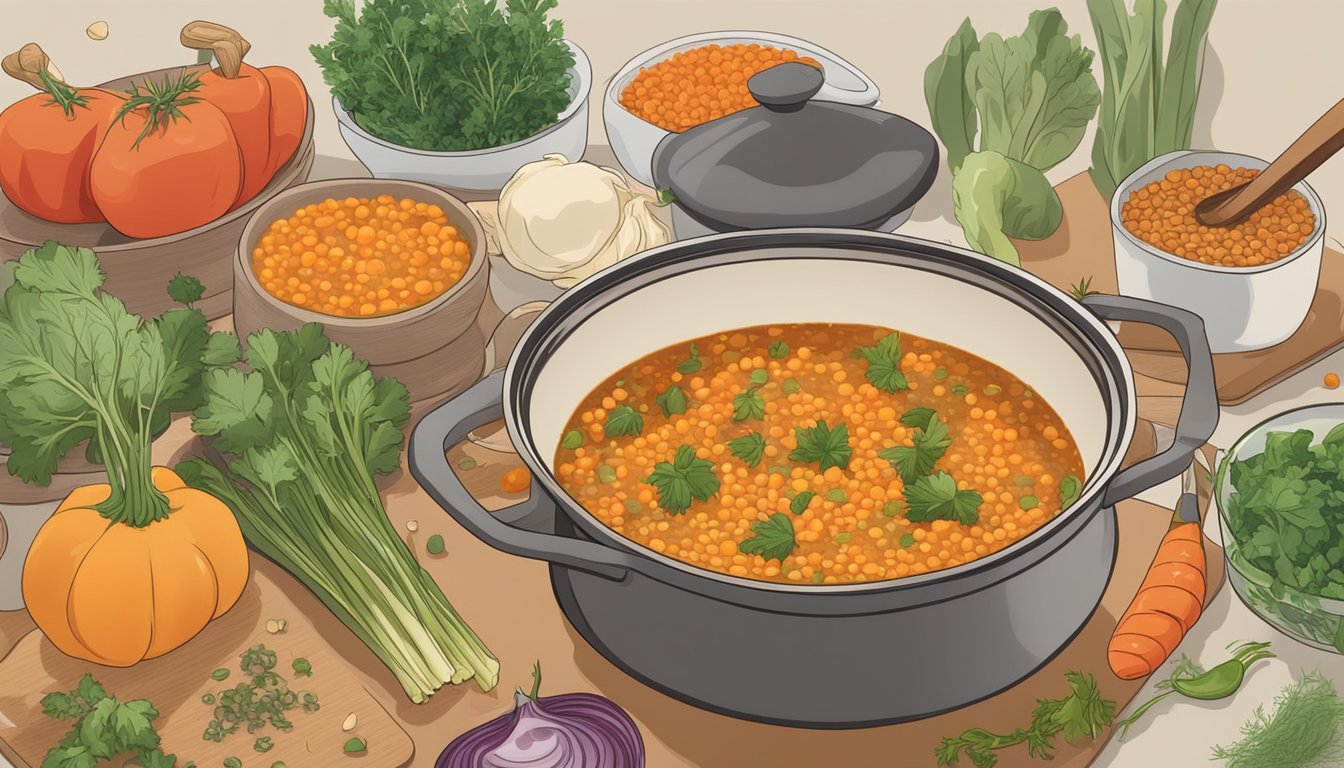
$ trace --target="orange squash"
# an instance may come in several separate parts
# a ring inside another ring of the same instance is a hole
[[[111,520],[96,507],[109,499],[110,485],[90,485],[73,490],[39,531],[26,557],[22,577],[23,598],[34,621],[56,648],[73,657],[108,666],[127,667],[164,654],[184,644],[238,601],[249,575],[248,554],[239,525],[228,506],[211,496],[188,486],[170,469],[155,466],[150,473],[153,486],[168,499],[168,513],[158,520]]]

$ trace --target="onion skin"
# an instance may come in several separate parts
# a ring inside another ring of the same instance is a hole
[[[436,761],[435,768],[643,768],[645,763],[642,739],[636,726],[626,713],[608,699],[588,693],[572,693],[534,699],[519,691],[514,710],[462,734],[446,747]]]

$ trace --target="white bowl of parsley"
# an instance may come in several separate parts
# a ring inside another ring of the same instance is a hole
[[[1215,488],[1230,583],[1243,602],[1266,622],[1299,641],[1319,649],[1344,654],[1344,403],[1306,406],[1275,416],[1245,433],[1219,462]]]
[[[350,4],[328,1],[325,12],[338,20],[330,42],[310,47],[333,94],[333,106],[343,140],[373,177],[414,180],[446,187],[465,199],[493,199],[518,168],[552,153],[579,160],[587,148],[591,65],[581,48],[564,38],[561,22],[547,17],[557,0],[520,0],[505,13],[502,3],[460,3],[447,0],[368,0],[356,14]]]

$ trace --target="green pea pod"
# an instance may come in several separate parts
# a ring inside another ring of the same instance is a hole
[[[1062,222],[1062,205],[1050,182],[1036,169],[992,150],[968,154],[953,179],[952,189],[955,215],[972,249],[1013,265],[1020,266],[1019,255],[1010,239],[1041,240],[1052,234]]]

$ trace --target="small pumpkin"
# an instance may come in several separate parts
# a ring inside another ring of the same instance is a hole
[[[155,489],[167,499],[167,511],[157,518],[112,519],[97,507],[110,499],[111,487],[105,484],[83,486],[70,493],[39,531],[27,555],[22,574],[23,598],[34,621],[56,648],[73,657],[108,666],[127,667],[178,648],[237,603],[249,574],[248,552],[236,519],[226,504],[201,491],[187,487],[178,475],[166,467],[153,467],[149,477]]]

